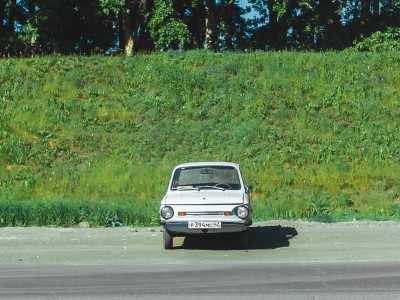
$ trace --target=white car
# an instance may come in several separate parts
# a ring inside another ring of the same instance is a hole
[[[160,223],[163,227],[163,243],[165,249],[173,249],[173,237],[196,234],[236,233],[241,248],[248,248],[248,228],[252,223],[253,210],[250,203],[249,193],[252,185],[244,185],[238,164],[227,162],[196,162],[178,165],[174,169],[166,193],[161,202],[160,213]]]

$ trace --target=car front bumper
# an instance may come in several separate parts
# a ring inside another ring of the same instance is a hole
[[[239,232],[247,230],[249,226],[253,223],[249,220],[244,220],[241,222],[221,222],[221,228],[209,228],[205,229],[197,228],[188,228],[188,221],[178,221],[180,222],[173,221],[169,221],[161,220],[160,223],[166,230],[176,236],[179,235],[202,234],[209,233],[209,234],[218,233],[232,233]]]

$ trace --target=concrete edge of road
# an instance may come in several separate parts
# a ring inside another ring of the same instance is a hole
[[[358,227],[381,227],[389,226],[400,225],[400,221],[375,221],[361,220],[363,221],[356,220],[348,222],[344,222],[324,223],[312,221],[298,220],[271,220],[267,221],[262,221],[256,222],[249,228],[254,228],[268,226],[278,226],[287,227],[302,228],[311,227],[315,228],[324,227],[324,228],[331,227],[347,227],[351,228]],[[162,232],[162,226],[144,227],[134,227],[126,226],[119,228],[124,228],[130,231],[137,232]]]
[[[400,220],[396,221],[391,220],[389,221],[355,220],[348,222],[339,222],[325,223],[312,221],[302,220],[270,220],[264,221],[254,222],[250,228],[254,228],[266,226],[280,226],[284,227],[305,228],[309,227],[318,228],[322,227],[326,228],[331,227],[331,228],[340,227],[380,227],[400,225]],[[132,232],[162,232],[162,226],[129,226],[107,227],[91,227],[90,224],[80,224],[75,227],[67,227],[45,226],[39,227],[35,226],[25,227],[0,227],[0,229],[13,228],[32,228],[30,229],[36,228],[45,229],[43,228],[64,230],[83,229],[117,229],[126,230]]]

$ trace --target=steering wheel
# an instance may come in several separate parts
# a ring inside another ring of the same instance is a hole
[[[218,183],[213,186],[215,187],[220,187],[218,186],[225,188],[223,187],[227,187],[229,189],[233,189],[231,185],[226,183]]]

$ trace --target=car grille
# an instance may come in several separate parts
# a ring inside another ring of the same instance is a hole
[[[193,216],[200,215],[224,215],[224,212],[222,211],[208,211],[206,212],[186,212],[186,215],[195,215]]]

